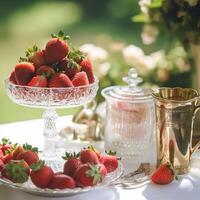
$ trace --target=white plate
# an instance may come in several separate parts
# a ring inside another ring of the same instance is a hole
[[[118,169],[113,172],[108,174],[105,178],[102,183],[97,184],[97,185],[92,187],[78,188],[79,187],[72,189],[61,189],[63,190],[57,189],[53,189],[55,190],[49,189],[44,189],[38,188],[32,184],[31,180],[29,178],[29,181],[25,183],[21,184],[17,183],[14,183],[7,179],[1,178],[0,176],[0,181],[2,184],[11,188],[36,195],[50,197],[60,197],[71,196],[87,192],[93,190],[100,189],[98,188],[104,187],[110,184],[121,176],[123,172],[123,168],[121,162],[119,162],[119,166]]]

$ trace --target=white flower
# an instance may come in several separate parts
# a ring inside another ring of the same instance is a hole
[[[125,60],[128,64],[132,64],[134,62],[140,62],[140,60],[142,60],[144,56],[144,53],[142,49],[134,45],[130,45],[126,47],[125,47],[122,52],[123,55]]]
[[[140,0],[139,3],[141,10],[143,13],[148,14],[148,7],[151,3],[151,0]]]
[[[196,6],[197,5],[199,0],[186,0],[184,1],[188,2],[188,4],[192,7]]]
[[[143,43],[147,45],[154,43],[158,34],[158,30],[155,26],[149,25],[145,25],[143,28],[143,30],[141,36]]]
[[[157,60],[152,57],[154,56],[146,56],[142,50],[142,49],[133,45],[130,45],[125,48],[124,48],[122,53],[126,63],[130,65],[131,65],[136,68],[139,74],[144,76],[150,72],[156,65]]]
[[[80,49],[82,51],[85,53],[87,53],[88,57],[90,58],[92,62],[101,61],[105,61],[107,59],[108,55],[107,51],[104,51],[106,50],[93,44],[85,44],[81,46]]]
[[[108,62],[104,62],[104,63],[97,65],[93,65],[95,66],[94,69],[95,73],[98,77],[100,79],[105,76],[106,76],[111,67],[110,63]]]

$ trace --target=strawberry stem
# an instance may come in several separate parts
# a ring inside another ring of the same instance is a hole
[[[70,36],[65,34],[61,29],[58,33],[59,34],[53,34],[55,33],[51,34],[52,39],[53,38],[57,38],[65,41],[65,40],[69,40],[70,38]]]

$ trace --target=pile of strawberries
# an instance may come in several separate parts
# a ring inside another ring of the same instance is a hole
[[[66,153],[62,158],[66,160],[62,172],[54,172],[52,168],[46,165],[44,161],[40,160],[38,154],[38,149],[28,144],[24,144],[23,146],[16,144],[12,144],[8,139],[3,139],[0,145],[0,169],[1,177],[8,179],[15,183],[25,183],[30,179],[34,185],[40,188],[59,189],[64,189],[68,188],[72,189],[76,187],[80,187],[93,186],[103,181],[108,172],[109,173],[115,171],[118,167],[118,160],[113,151],[109,151],[107,155],[103,155],[91,146],[87,148],[82,149],[79,153]]]
[[[52,33],[52,38],[47,43],[45,49],[41,50],[35,45],[31,48],[26,51],[26,57],[24,58],[21,57],[18,64],[17,63],[9,78],[10,82],[14,84],[25,86],[38,87],[48,87],[52,88],[69,87],[76,87],[90,84],[94,82],[95,78],[93,72],[93,68],[91,63],[84,53],[69,46],[69,44],[65,41],[70,38],[64,34],[61,30],[57,35]]]

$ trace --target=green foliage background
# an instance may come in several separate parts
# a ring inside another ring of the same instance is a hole
[[[70,34],[74,46],[78,47],[80,45],[87,43],[93,43],[107,49],[111,43],[120,42],[127,44],[134,44],[143,48],[146,53],[148,53],[162,48],[165,49],[169,46],[169,40],[168,36],[164,34],[158,39],[157,43],[149,46],[144,46],[141,41],[140,36],[142,25],[131,21],[132,16],[136,15],[139,11],[138,0],[78,0],[74,1],[60,0],[55,1],[47,0],[9,0],[5,1],[0,1],[0,123],[38,118],[41,118],[42,110],[38,109],[34,109],[18,106],[7,98],[4,82],[17,62],[19,57],[24,55],[25,49],[35,44],[43,48],[51,33],[57,32],[61,29]],[[114,70],[112,74],[111,81],[107,82],[107,78],[101,83],[102,87],[112,84],[112,85],[120,82],[123,73],[127,71],[127,66],[123,66],[120,62],[120,57],[117,58],[113,57]],[[75,113],[76,109],[65,109],[58,112],[63,115]]]

